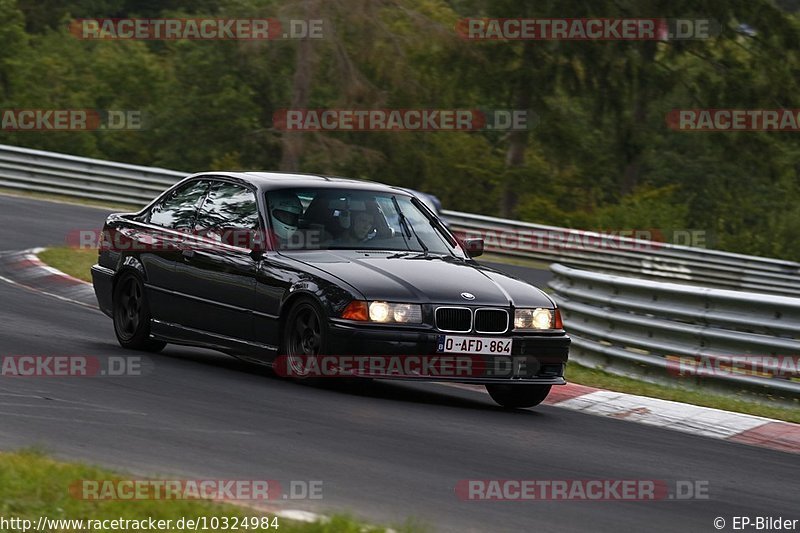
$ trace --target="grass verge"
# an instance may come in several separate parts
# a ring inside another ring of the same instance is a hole
[[[45,263],[71,276],[84,281],[91,282],[91,274],[90,269],[97,261],[98,254],[97,249],[86,249],[67,247],[66,246],[49,248],[38,254],[39,259]]]
[[[177,531],[177,521],[182,518],[195,519],[206,516],[209,529],[200,527],[200,531],[229,531],[235,519],[258,517],[255,525],[261,525],[261,517],[269,517],[269,525],[276,523],[280,528],[238,528],[249,531],[275,531],[283,533],[331,533],[338,532],[353,533],[386,531],[385,528],[366,525],[354,519],[339,515],[313,523],[302,522],[279,518],[273,523],[274,514],[237,505],[215,503],[205,500],[84,500],[71,495],[70,486],[81,480],[119,480],[130,479],[108,470],[78,463],[57,462],[36,451],[22,451],[11,453],[0,453],[0,516],[6,520],[13,518],[30,520],[35,527],[40,517],[51,519],[84,520],[82,529],[75,524],[52,524],[44,529],[51,532],[64,532],[98,530],[87,526],[86,520],[148,520],[171,520],[171,526],[158,531]],[[223,517],[228,517],[229,529],[211,528],[213,516],[223,522]],[[395,530],[409,532],[422,530],[410,525]],[[17,529],[0,526],[3,531]],[[105,530],[115,530],[106,526]]]
[[[667,386],[649,383],[582,366],[572,362],[567,368],[567,380],[573,383],[627,393],[675,401],[777,419],[796,423],[800,423],[800,409],[788,407],[776,401],[775,405],[751,400],[744,396],[740,398],[704,392],[693,389]],[[40,259],[51,266],[77,278],[90,281],[90,268],[96,261],[96,250],[84,250],[65,247],[47,249],[39,255]]]

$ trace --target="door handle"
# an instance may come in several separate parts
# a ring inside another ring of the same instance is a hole
[[[183,250],[182,250],[181,254],[184,258],[189,259],[193,258],[195,254],[195,251],[190,249],[185,249]]]

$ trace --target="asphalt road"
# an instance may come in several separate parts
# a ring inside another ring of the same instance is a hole
[[[443,531],[714,531],[713,518],[747,515],[798,518],[798,456],[550,407],[505,413],[482,393],[434,384],[373,383],[352,391],[341,387],[316,388],[283,381],[261,369],[209,351],[169,346],[162,354],[145,356],[147,372],[143,376],[118,378],[0,378],[0,450],[37,445],[62,458],[83,460],[144,475],[192,478],[322,480],[323,500],[279,501],[282,506],[319,512],[346,511],[378,523],[399,523],[409,518]],[[110,320],[100,313],[0,282],[0,354],[132,356],[116,345]],[[461,479],[614,479],[687,480],[708,482],[709,499],[689,501],[599,502],[463,502],[454,495],[454,486]],[[0,196],[0,251],[64,242],[65,231],[98,227],[104,216],[103,210]]]

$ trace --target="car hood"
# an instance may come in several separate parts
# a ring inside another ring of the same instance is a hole
[[[381,300],[399,302],[499,306],[534,307],[553,307],[551,299],[539,289],[525,282],[476,263],[435,257],[419,258],[402,257],[390,258],[385,254],[330,251],[285,252],[283,255],[337,277],[362,293],[367,300]],[[462,293],[471,293],[476,298],[469,300],[462,297]]]

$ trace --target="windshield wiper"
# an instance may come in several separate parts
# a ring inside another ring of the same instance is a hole
[[[391,255],[387,256],[387,259],[392,259],[397,258],[406,257],[414,253],[414,252],[410,251],[401,251]]]
[[[439,259],[445,260],[458,259],[448,254],[438,253],[418,252],[406,251],[402,251],[387,257],[388,259],[401,258],[414,260],[415,259],[424,259],[428,260]]]
[[[406,239],[406,234],[410,238],[413,234],[423,251],[424,255],[426,255],[430,252],[428,248],[413,228],[410,222],[403,213],[395,196],[392,196],[392,201],[396,210],[397,211],[401,228],[405,230],[403,233],[409,250],[411,250]]]

